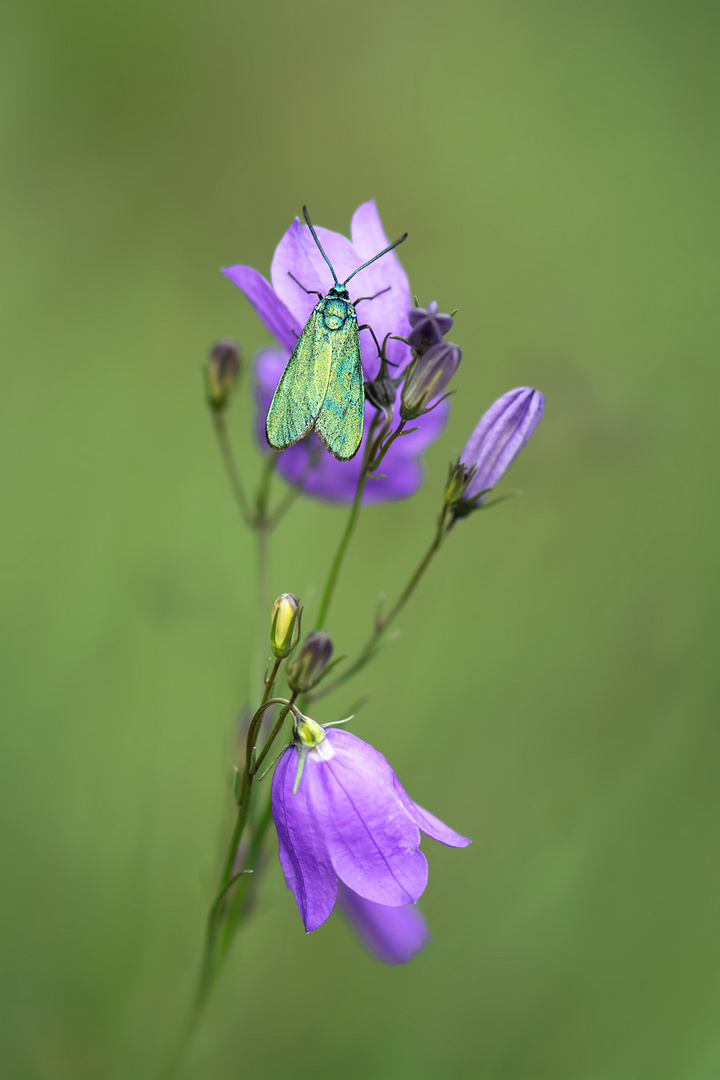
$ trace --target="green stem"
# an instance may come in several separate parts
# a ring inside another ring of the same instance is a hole
[[[275,453],[266,458],[257,494],[253,523],[257,538],[257,625],[255,637],[254,657],[250,672],[249,700],[252,700],[263,676],[266,656],[267,627],[270,611],[269,586],[269,547],[271,524],[268,509],[271,485],[277,458]]]
[[[447,523],[448,509],[445,503],[439,516],[435,533],[428,549],[393,606],[385,617],[377,619],[375,627],[367,642],[353,662],[335,679],[312,694],[310,700],[316,700],[325,696],[344,683],[365,666],[372,657],[380,641],[412,595],[442,543],[448,530]]]
[[[242,873],[233,874],[240,844],[248,817],[253,784],[253,750],[264,712],[272,705],[281,704],[285,707],[282,714],[284,720],[293,703],[293,698],[289,702],[284,698],[274,698],[270,696],[280,663],[277,659],[267,681],[262,703],[252,718],[247,737],[246,760],[241,791],[238,802],[238,813],[221,876],[218,892],[211,907],[207,922],[204,950],[195,1006],[196,1013],[202,1010],[214,982],[218,969],[216,947],[219,930],[227,911],[226,898],[230,891],[234,879],[237,884],[236,894],[230,906],[228,922],[235,923],[242,903],[237,897],[238,891],[243,897],[249,886],[245,884]]]
[[[324,625],[345,555],[356,526],[362,503],[362,499],[369,475],[369,467],[374,455],[375,443],[375,432],[382,414],[379,410],[373,418],[368,435],[363,463],[358,481],[355,495],[347,522],[329,571],[320,604],[315,630],[322,630]]]
[[[293,482],[270,516],[270,528],[274,529],[281,519],[285,515],[299,495],[303,492],[305,483],[311,473],[317,465],[322,449],[317,445],[312,451],[305,466],[296,481]]]
[[[257,875],[253,872],[242,876],[236,889],[230,914],[227,920],[224,933],[220,943],[216,960],[215,975],[219,971],[227,956],[228,950],[235,932],[238,928],[249,890],[257,884]],[[272,804],[269,795],[263,813],[256,827],[246,861],[249,869],[255,871],[267,830],[272,820]]]
[[[223,462],[226,470],[235,501],[245,522],[249,527],[253,527],[253,517],[231,446],[223,412],[216,410],[212,410],[211,414],[215,433]]]
[[[396,439],[402,435],[406,421],[400,420],[398,426],[382,447],[376,459],[372,461],[368,468],[368,472],[372,473],[376,472],[381,462]]]

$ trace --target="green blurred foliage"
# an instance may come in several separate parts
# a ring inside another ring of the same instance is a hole
[[[709,1080],[720,1072],[718,961],[717,517],[713,494],[717,464],[717,8],[708,4],[523,2],[205,3],[31,0],[5,9],[2,39],[3,351],[0,438],[4,504],[1,648],[3,675],[2,1075],[17,1080],[151,1077],[183,1020],[228,819],[236,718],[246,696],[256,621],[254,551],[230,500],[202,397],[201,365],[210,342],[231,334],[251,353],[269,339],[241,295],[217,269],[241,261],[267,272],[275,243],[305,201],[320,224],[346,231],[355,205],[374,195],[390,236],[410,230],[401,255],[419,299],[461,309],[452,335],[465,349],[450,425],[427,457],[427,486],[411,501],[364,514],[329,626],[340,652],[357,648],[369,630],[378,591],[393,597],[429,539],[447,463],[491,400],[514,385],[538,385],[548,400],[542,425],[502,485],[528,494],[459,526],[402,621],[407,632],[317,717],[333,719],[363,692],[372,696],[353,728],[388,755],[411,794],[475,841],[462,853],[425,842],[432,870],[423,905],[435,939],[407,968],[386,969],[365,955],[339,916],[307,938],[273,855],[252,925],[241,935],[180,1076],[345,1078],[351,1080]],[[343,511],[301,500],[273,539],[271,584],[312,604],[343,522]],[[257,475],[248,401],[236,400],[229,419],[247,475]]]

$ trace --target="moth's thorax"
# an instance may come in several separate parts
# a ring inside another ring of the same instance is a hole
[[[336,331],[342,328],[348,317],[355,311],[349,299],[348,290],[342,286],[334,286],[328,293],[324,300],[320,301],[317,308],[322,318],[325,328],[331,331]]]

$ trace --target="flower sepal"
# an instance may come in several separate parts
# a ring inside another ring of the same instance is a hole
[[[293,787],[293,795],[297,794],[308,753],[312,750],[318,750],[318,757],[322,760],[328,760],[334,755],[329,745],[322,747],[326,739],[325,727],[335,727],[349,722],[355,716],[350,716],[343,720],[331,722],[326,725],[321,725],[294,707],[293,712],[294,719],[293,732],[293,742],[298,751],[298,760],[295,779]]]
[[[451,464],[449,468],[448,477],[444,494],[444,501],[451,507],[455,507],[464,501],[470,502],[475,500],[463,500],[465,493],[476,471],[475,467],[467,467],[460,461]]]

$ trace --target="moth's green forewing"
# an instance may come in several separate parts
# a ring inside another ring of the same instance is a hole
[[[287,449],[314,429],[330,452],[340,460],[347,461],[355,455],[362,439],[364,419],[364,388],[357,317],[346,290],[336,286],[316,304],[297,342],[275,391],[266,422],[268,444],[279,450]]]

